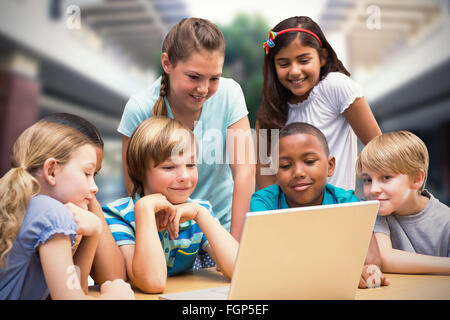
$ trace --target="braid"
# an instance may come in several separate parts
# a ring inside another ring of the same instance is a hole
[[[202,50],[209,52],[217,51],[224,55],[225,53],[225,42],[224,37],[217,25],[205,19],[197,18],[183,18],[170,29],[163,41],[161,53],[167,54],[170,64],[174,67],[181,61],[186,61],[195,52],[199,52]],[[168,116],[167,106],[163,98],[169,94],[169,75],[163,72],[161,78],[161,84],[159,97],[153,107],[152,116]]]
[[[169,88],[169,77],[167,73],[163,71],[161,79],[160,96],[163,97],[167,95]]]
[[[168,116],[166,104],[165,103],[164,98],[167,94],[169,90],[169,77],[167,73],[163,72],[161,78],[160,95],[153,108],[152,115],[153,116]]]

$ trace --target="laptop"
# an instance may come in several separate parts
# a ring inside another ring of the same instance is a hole
[[[161,299],[199,300],[243,299],[247,300],[308,299],[354,299],[367,252],[379,206],[379,201],[360,202],[285,209],[247,213],[245,219],[241,240],[230,286],[159,295]]]

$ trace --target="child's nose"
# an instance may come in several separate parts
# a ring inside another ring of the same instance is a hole
[[[302,69],[300,64],[297,63],[293,63],[290,71],[291,73],[291,75],[297,75],[302,73]]]
[[[371,186],[370,189],[370,193],[373,194],[379,194],[381,192],[381,188],[379,183],[376,181],[372,180]]]
[[[306,174],[304,169],[302,165],[298,164],[299,165],[295,165],[294,170],[294,177],[304,177]]]
[[[208,92],[208,88],[209,86],[208,81],[204,81],[200,82],[197,88],[197,92],[201,94],[206,94]]]
[[[178,173],[177,178],[178,180],[182,181],[187,180],[189,176],[188,173],[187,168],[185,166],[181,166],[181,167]]]
[[[91,192],[95,195],[97,194],[98,190],[98,188],[95,182],[93,182],[91,186]]]

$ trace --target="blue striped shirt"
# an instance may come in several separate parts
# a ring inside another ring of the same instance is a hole
[[[170,239],[168,231],[164,230],[158,233],[165,256],[167,265],[168,275],[170,276],[192,269],[195,259],[200,248],[204,249],[208,245],[208,241],[198,225],[193,219],[179,224],[179,236],[174,240]],[[127,245],[135,245],[135,234],[136,230],[134,208],[135,204],[140,198],[134,200],[130,197],[126,197],[114,201],[102,207],[105,218],[107,223],[118,246]],[[208,209],[210,213],[214,216],[211,205],[208,201],[197,199],[188,199],[187,202],[199,204]]]

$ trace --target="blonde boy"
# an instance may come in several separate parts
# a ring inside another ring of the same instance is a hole
[[[431,195],[425,188],[429,161],[428,151],[423,141],[410,132],[406,131],[386,133],[371,140],[361,152],[356,163],[356,172],[362,176],[364,194],[368,200],[380,200],[380,207],[374,230],[381,256],[383,272],[406,273],[429,273],[450,274],[450,208]]]

